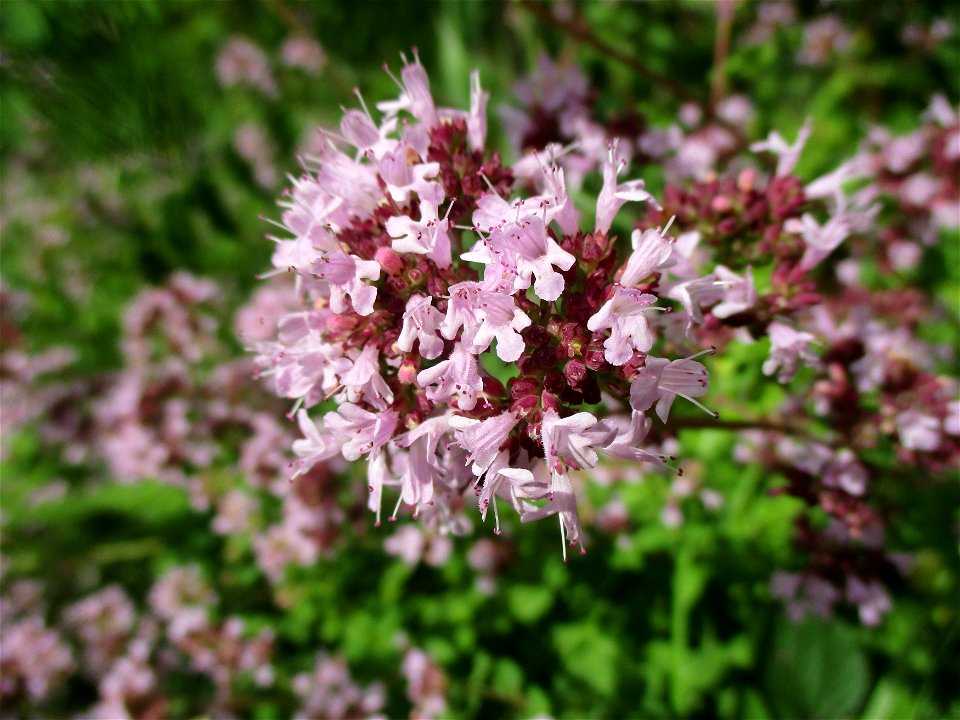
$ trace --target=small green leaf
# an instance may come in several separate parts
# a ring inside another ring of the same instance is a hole
[[[553,596],[550,589],[535,585],[514,585],[508,590],[507,599],[511,614],[521,623],[532,623],[541,618],[549,609],[553,602]]]
[[[811,617],[796,625],[784,617],[779,623],[773,650],[766,667],[765,682],[768,698],[777,715],[794,718],[838,718],[851,715],[861,706],[868,690],[870,679],[866,657],[858,645],[852,630],[838,621],[828,622]]]
[[[553,640],[561,661],[571,675],[580,680],[601,695],[606,696],[612,695],[617,685],[618,671],[617,662],[619,651],[616,641],[610,637],[600,634],[596,626],[585,623],[559,626],[554,629]]]

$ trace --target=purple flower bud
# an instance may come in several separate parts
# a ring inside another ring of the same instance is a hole
[[[567,382],[571,388],[577,389],[581,389],[582,384],[586,377],[587,373],[587,368],[585,363],[575,359],[568,362],[564,369],[564,375]]]

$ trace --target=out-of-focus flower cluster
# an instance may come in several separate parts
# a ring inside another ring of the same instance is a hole
[[[172,709],[166,689],[186,672],[206,679],[210,686],[205,713],[212,717],[233,717],[240,709],[236,692],[239,682],[269,689],[275,683],[273,631],[250,632],[241,616],[216,617],[218,598],[196,565],[173,566],[151,587],[145,608],[138,608],[120,586],[110,585],[64,607],[55,623],[47,625],[43,586],[31,580],[14,583],[2,600],[3,643],[0,652],[0,695],[6,704],[25,697],[35,703],[53,698],[74,674],[99,688],[99,701],[85,712],[83,717],[110,719],[168,716]],[[319,653],[313,668],[294,677],[291,690],[300,703],[294,717],[309,719],[377,717],[385,704],[385,690],[379,682],[365,688],[354,682],[344,659]],[[412,646],[404,655],[402,673],[415,717],[432,718],[444,712],[445,675],[423,650]]]
[[[181,273],[133,298],[124,315],[122,347],[126,364],[121,371],[80,381],[64,379],[56,374],[74,358],[58,349],[35,355],[20,347],[18,322],[29,310],[26,297],[3,290],[4,350],[0,357],[5,441],[41,417],[42,441],[71,465],[103,466],[111,480],[123,484],[153,479],[185,489],[197,513],[212,513],[211,531],[251,544],[255,561],[282,599],[282,584],[288,567],[311,565],[334,547],[350,518],[359,519],[365,497],[358,488],[354,511],[345,506],[339,475],[326,464],[318,464],[291,486],[286,479],[291,434],[278,400],[250,388],[251,362],[215,363],[228,355],[216,333],[215,299],[222,294],[214,283]],[[162,716],[170,712],[165,687],[186,668],[213,685],[206,712],[216,716],[233,714],[237,682],[268,688],[273,684],[273,635],[270,631],[249,632],[242,617],[217,614],[218,598],[196,565],[170,568],[150,589],[147,606],[139,609],[120,587],[112,584],[60,610],[59,621],[51,624],[40,582],[16,581],[1,602],[3,701],[49,702],[72,677],[79,676],[99,689],[99,700],[85,716],[109,718]],[[319,659],[315,686],[306,674],[293,688],[302,701],[300,718],[373,716],[383,705],[383,689],[360,690],[346,675],[331,685],[329,666],[346,670],[342,660]],[[251,342],[273,333],[267,320],[292,304],[289,289],[265,285],[237,312],[234,333]],[[69,489],[64,480],[37,491],[33,503],[55,501]],[[239,455],[233,459],[221,455],[239,439]],[[238,468],[246,481],[238,483],[229,470]]]

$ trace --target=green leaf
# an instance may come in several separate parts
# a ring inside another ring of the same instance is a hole
[[[33,522],[47,522],[51,523],[68,522],[72,523],[85,516],[102,513],[115,513],[135,517],[139,522],[161,524],[190,512],[189,500],[185,490],[153,481],[142,481],[132,485],[105,485],[78,495],[69,495],[64,499],[39,505],[30,513],[29,520]]]
[[[783,616],[778,624],[774,646],[766,667],[765,682],[768,698],[777,715],[794,718],[839,718],[854,714],[864,701],[870,682],[867,660],[850,628],[837,621],[829,622],[811,617],[796,625]]]
[[[538,585],[520,584],[509,588],[507,595],[507,599],[511,614],[515,618],[522,623],[533,623],[540,619],[549,609],[553,602],[553,595],[550,589]]]
[[[619,650],[616,641],[610,637],[600,633],[595,625],[584,623],[556,627],[553,632],[553,641],[563,665],[571,675],[585,683],[600,695],[611,696],[617,686]]]

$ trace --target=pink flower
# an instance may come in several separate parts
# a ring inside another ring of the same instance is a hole
[[[776,177],[784,177],[792,173],[801,152],[811,132],[811,121],[809,117],[798,132],[797,137],[793,145],[788,144],[778,131],[772,131],[765,141],[756,142],[750,145],[750,151],[759,152],[765,151],[773,153],[779,157],[776,173]]]
[[[692,359],[705,353],[711,353],[712,349],[690,357],[672,361],[647,355],[645,364],[638,374],[631,387],[631,405],[634,410],[644,412],[656,402],[656,411],[662,422],[666,422],[673,403],[677,396],[682,397],[716,418],[718,413],[711,411],[693,398],[705,396],[709,390],[709,374],[702,364]]]
[[[407,694],[409,699],[415,706],[411,715],[419,720],[428,720],[443,714],[446,709],[446,703],[443,695],[446,684],[446,680],[440,667],[423,651],[416,648],[408,650],[403,660],[401,669],[408,683]]]
[[[477,401],[477,394],[483,390],[483,383],[476,358],[464,349],[462,343],[457,343],[448,359],[422,371],[417,376],[417,384],[427,389],[427,398],[434,402],[450,403],[452,397],[457,396],[456,407],[463,411],[473,410]]]
[[[596,215],[596,233],[607,233],[617,212],[628,201],[648,201],[655,207],[659,207],[652,195],[644,190],[644,182],[640,179],[617,185],[617,177],[627,162],[616,156],[617,144],[615,140],[609,151],[607,160],[604,165],[603,174],[603,185],[598,197]]]
[[[310,673],[300,673],[294,677],[293,690],[300,699],[301,704],[296,714],[296,718],[317,717],[339,720],[343,718],[377,716],[385,702],[385,691],[381,684],[375,684],[365,689],[355,683],[344,660],[340,658],[331,658],[320,652]]]
[[[866,626],[873,627],[879,624],[883,617],[891,608],[890,596],[879,582],[875,581],[865,583],[854,575],[847,579],[846,595],[849,602],[858,606],[861,623]]]
[[[923,451],[933,451],[939,446],[941,438],[940,433],[940,423],[936,417],[913,410],[908,410],[897,415],[896,422],[901,444],[908,449]]]
[[[661,230],[653,229],[648,229],[642,232],[638,229],[634,230],[631,236],[631,242],[633,251],[628,259],[620,283],[627,287],[632,287],[652,273],[669,266],[668,262],[673,250],[673,242],[667,239],[666,235],[671,223],[667,223],[666,227]]]
[[[450,296],[447,313],[440,329],[443,336],[451,340],[457,338],[457,331],[463,326],[461,341],[469,352],[476,354],[486,351],[493,340],[497,340],[497,356],[506,363],[516,361],[524,351],[524,343],[519,332],[530,325],[530,318],[517,307],[511,296],[472,281],[466,281],[449,287]]]
[[[491,466],[513,429],[519,421],[519,417],[511,412],[506,412],[481,421],[457,416],[450,418],[450,425],[455,431],[456,441],[468,454],[467,463],[472,463],[474,475],[479,476]]]
[[[398,203],[406,203],[411,192],[416,192],[421,200],[438,206],[443,200],[444,195],[442,186],[438,183],[426,179],[436,177],[439,172],[439,164],[435,162],[411,164],[410,155],[412,148],[405,142],[399,142],[393,150],[384,154],[378,161],[379,173],[387,187],[388,194]]]
[[[849,235],[851,231],[848,219],[842,214],[833,215],[822,227],[810,213],[805,213],[800,220],[792,218],[784,222],[784,228],[787,232],[800,234],[807,247],[801,260],[800,267],[806,270],[812,269],[837,248]]]
[[[952,401],[947,404],[947,414],[943,424],[944,432],[953,435],[960,435],[960,401]]]
[[[256,498],[248,493],[238,489],[233,489],[217,504],[217,513],[211,524],[211,529],[216,533],[222,535],[232,535],[249,533],[251,529],[251,520],[256,517],[259,510],[259,503]]]
[[[447,217],[452,206],[448,207],[447,216],[439,219],[437,207],[427,202],[420,202],[421,219],[416,221],[407,216],[398,216],[389,218],[386,224],[388,234],[393,238],[392,249],[399,253],[409,253],[425,255],[435,262],[440,268],[448,268],[451,264],[450,240],[448,235],[449,225]]]
[[[819,358],[812,350],[810,346],[817,343],[816,337],[810,333],[799,331],[781,323],[775,322],[769,325],[768,332],[771,343],[770,355],[763,365],[762,370],[765,375],[773,375],[779,368],[778,381],[782,383],[789,382],[795,374],[801,360],[808,365],[815,365],[819,362]]]
[[[531,218],[539,218],[545,227],[556,221],[563,232],[570,234],[577,231],[576,213],[566,188],[563,177],[563,171],[555,166],[548,168],[540,166],[537,172],[530,172],[542,187],[540,194],[509,202],[494,192],[487,193],[478,200],[476,209],[473,214],[473,223],[477,228],[490,232],[509,223],[520,223]]]
[[[346,297],[350,297],[355,311],[362,316],[370,315],[373,311],[373,306],[377,292],[376,288],[361,282],[365,279],[377,280],[380,275],[380,266],[375,260],[363,260],[354,255],[348,255],[342,252],[333,252],[321,256],[314,264],[313,269],[318,278],[325,280],[329,286],[331,310],[339,315],[347,310]]]
[[[602,306],[598,312],[589,318],[587,325],[588,329],[594,332],[609,328],[612,335],[604,342],[605,359],[613,365],[621,366],[630,359],[634,351],[646,352],[653,346],[653,339],[645,314],[657,300],[656,296],[628,288],[617,287],[613,296]]]
[[[827,62],[834,52],[842,52],[847,49],[851,41],[851,36],[849,32],[844,26],[839,17],[835,15],[824,15],[809,22],[804,28],[804,43],[796,58],[798,63],[806,65],[821,65]]]
[[[343,396],[350,402],[355,403],[362,400],[368,403],[376,409],[384,410],[391,405],[394,399],[393,392],[383,379],[381,373],[379,349],[374,345],[367,345],[355,360],[349,370],[344,371],[340,376],[340,382],[344,389]]]
[[[428,75],[417,57],[414,62],[405,64],[401,71],[401,80],[399,84],[402,92],[398,100],[378,103],[377,107],[390,118],[394,117],[401,111],[406,111],[413,115],[419,122],[428,127],[432,127],[438,123],[437,111],[430,91]]]
[[[630,417],[618,416],[604,420],[602,424],[612,431],[613,436],[606,445],[596,448],[603,454],[617,459],[633,461],[650,462],[657,465],[663,465],[666,457],[641,447],[652,425],[652,421],[641,412],[633,410]]]
[[[324,462],[340,453],[345,438],[339,437],[328,431],[321,432],[305,410],[301,409],[297,414],[297,420],[304,439],[294,440],[292,448],[299,459],[294,463],[295,470],[293,477],[295,478],[311,470],[317,463]]]
[[[314,178],[318,188],[342,203],[342,208],[337,209],[347,218],[366,215],[373,211],[382,196],[382,192],[379,186],[376,168],[372,165],[360,162],[346,155],[330,143],[323,147],[318,155],[310,159],[318,166]]]
[[[260,48],[249,40],[242,37],[232,37],[220,51],[216,60],[217,75],[221,84],[226,87],[242,84],[251,85],[270,97],[277,96],[278,90],[266,56]]]
[[[482,151],[485,143],[487,128],[486,110],[489,94],[481,89],[479,72],[475,69],[471,74],[470,110],[467,119],[468,142],[472,151]]]
[[[834,457],[823,470],[823,483],[830,487],[838,487],[851,495],[860,496],[866,491],[868,479],[867,472],[850,449],[844,448],[836,453]]]
[[[414,340],[419,341],[419,352],[422,357],[429,360],[439,357],[443,350],[445,344],[437,334],[444,316],[437,309],[432,306],[432,297],[416,294],[408,300],[404,314],[401,332],[397,342],[397,347],[404,352],[412,352]]]
[[[285,41],[281,49],[281,58],[284,64],[290,67],[299,68],[312,75],[317,75],[326,61],[326,56],[320,45],[309,37],[301,35],[297,35],[289,38]]]
[[[327,413],[323,420],[325,428],[337,437],[337,441],[344,440],[341,450],[343,456],[346,460],[353,461],[366,454],[376,455],[380,448],[390,440],[399,418],[397,412],[391,410],[374,413],[365,410],[351,403],[344,403],[334,412]]]
[[[702,308],[718,302],[724,295],[723,289],[715,275],[712,273],[706,276],[679,283],[673,286],[667,294],[671,298],[680,301],[687,313],[687,325],[688,333],[693,323],[703,323]]]
[[[575,469],[594,467],[599,460],[595,448],[605,446],[613,439],[615,432],[600,422],[591,413],[581,412],[561,419],[553,409],[547,409],[542,413],[541,438],[547,463],[552,472],[557,472],[558,464],[561,459]]]
[[[510,274],[515,274],[514,291],[530,288],[532,275],[535,279],[534,290],[539,299],[550,301],[558,299],[564,288],[564,278],[552,268],[556,266],[563,270],[569,270],[575,261],[574,256],[562,249],[548,233],[542,219],[532,215],[519,222],[512,222],[494,228],[480,246],[462,255],[463,259],[486,264],[497,262],[510,269]]]
[[[401,485],[402,499],[407,505],[418,506],[432,502],[434,494],[434,481],[442,472],[441,464],[437,457],[437,447],[450,430],[449,415],[444,415],[427,419],[415,428],[395,438],[396,446],[409,448],[407,467],[401,477]]]
[[[320,549],[316,541],[306,533],[302,527],[289,522],[282,522],[272,526],[253,538],[254,552],[258,566],[272,583],[280,583],[289,565],[310,566],[320,558]]]
[[[579,545],[581,554],[586,553],[583,547],[582,530],[577,507],[577,499],[572,487],[569,473],[553,471],[548,504],[544,506],[530,511],[524,514],[521,521],[525,523],[538,520],[556,513],[559,519],[564,562],[567,562],[567,542],[572,546]]]
[[[340,124],[340,132],[348,142],[362,151],[368,151],[374,159],[379,160],[397,146],[398,141],[387,137],[396,130],[397,123],[396,119],[386,120],[378,127],[366,110],[362,111],[353,109],[345,112]]]
[[[549,481],[543,477],[539,477],[528,469],[509,467],[509,455],[508,451],[501,451],[477,482],[478,487],[482,485],[478,491],[478,501],[482,520],[485,522],[489,506],[493,505],[495,520],[495,534],[500,535],[500,523],[496,499],[498,495],[509,499],[517,513],[521,515],[533,508],[522,501],[525,499],[538,500],[546,497],[550,486]],[[543,468],[541,463],[536,467]]]
[[[726,318],[751,309],[756,304],[756,292],[754,284],[752,268],[748,266],[742,278],[724,266],[719,264],[714,271],[715,283],[722,293],[720,302],[711,308],[710,314],[717,318]]]
[[[62,639],[56,630],[48,629],[40,616],[32,616],[4,628],[3,644],[0,648],[0,663],[4,667],[3,695],[16,693],[17,684],[21,683],[28,696],[35,701],[44,699],[67,679],[75,666],[70,648]]]

